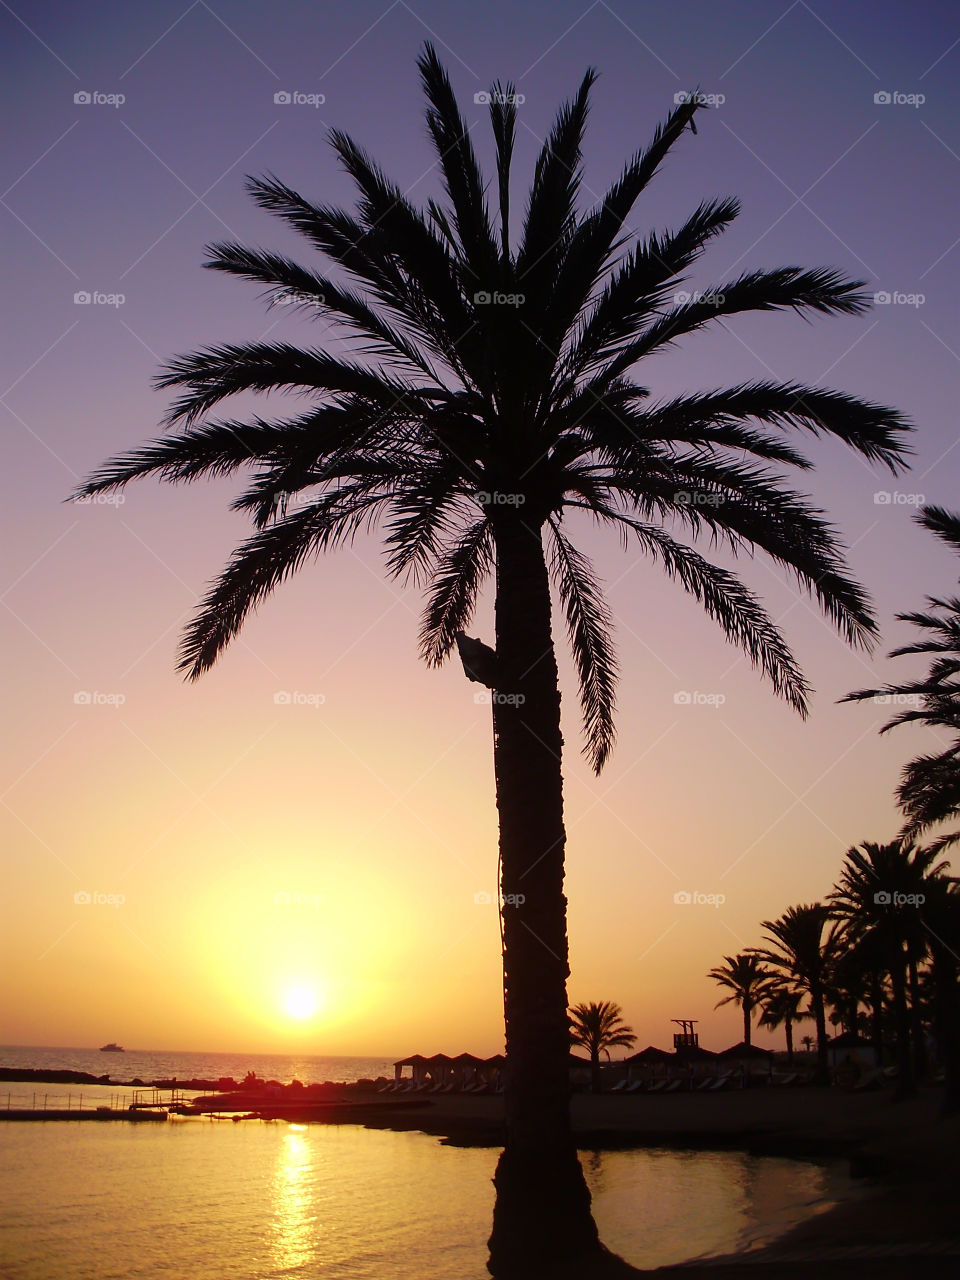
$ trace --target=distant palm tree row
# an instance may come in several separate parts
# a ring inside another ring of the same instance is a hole
[[[850,694],[842,701],[860,701],[882,697],[904,706],[880,732],[904,723],[920,723],[951,739],[938,754],[920,756],[905,765],[896,797],[905,821],[896,838],[883,844],[866,841],[846,852],[836,884],[823,902],[792,906],[777,919],[763,921],[764,944],[727,957],[707,974],[728,992],[717,1004],[738,1004],[743,1014],[744,1042],[750,1045],[753,1014],[760,1010],[759,1026],[785,1028],[788,1058],[793,1061],[793,1024],[808,1017],[815,1021],[819,1079],[829,1079],[827,1022],[870,1041],[879,1063],[892,1044],[897,1070],[897,1099],[911,1096],[929,1069],[927,1046],[931,1036],[946,1074],[945,1110],[960,1110],[960,882],[940,854],[960,838],[960,829],[938,835],[927,845],[919,843],[931,830],[960,817],[960,598],[928,598],[925,611],[896,615],[921,629],[920,640],[892,651],[891,658],[911,654],[933,655],[926,676]],[[960,552],[960,518],[938,507],[923,507],[917,521]]]

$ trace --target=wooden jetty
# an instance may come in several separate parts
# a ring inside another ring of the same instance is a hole
[[[84,1096],[39,1094],[33,1093],[29,1105],[13,1105],[13,1093],[8,1093],[5,1107],[0,1103],[0,1120],[18,1121],[43,1120],[103,1121],[120,1120],[131,1122],[166,1122],[169,1113],[187,1109],[181,1092],[171,1091],[170,1101],[160,1102],[158,1089],[135,1092],[133,1102],[127,1105],[121,1095],[111,1096],[109,1103],[88,1097],[84,1106]],[[67,1105],[61,1105],[65,1096]],[[140,1097],[148,1093],[151,1097]]]

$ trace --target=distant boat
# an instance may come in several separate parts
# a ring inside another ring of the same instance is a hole
[[[113,1041],[100,1047],[100,1052],[124,1052],[123,1047]]]

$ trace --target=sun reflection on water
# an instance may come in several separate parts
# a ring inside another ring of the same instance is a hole
[[[304,1267],[317,1258],[317,1218],[310,1208],[315,1202],[313,1182],[313,1152],[304,1126],[290,1124],[282,1135],[274,1178],[274,1225],[272,1243],[274,1261],[278,1270],[294,1270]]]

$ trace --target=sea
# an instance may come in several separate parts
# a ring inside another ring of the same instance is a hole
[[[394,1058],[352,1057],[188,1052],[126,1048],[124,1052],[104,1052],[94,1048],[71,1048],[0,1046],[0,1067],[82,1071],[97,1076],[110,1074],[111,1080],[125,1082],[138,1078],[146,1082],[156,1079],[217,1079],[229,1076],[239,1081],[250,1071],[264,1079],[287,1083],[297,1078],[304,1084],[326,1082],[349,1083],[361,1079],[394,1078]]]
[[[496,1149],[452,1146],[424,1133],[368,1130],[356,1125],[308,1125],[175,1117],[164,1123],[0,1122],[0,1276],[9,1280],[370,1280],[483,1280],[492,1215]],[[601,1237],[608,1246],[637,1267],[650,1268],[758,1247],[835,1202],[849,1190],[841,1167],[737,1153],[644,1149],[580,1153]],[[242,1077],[249,1071],[277,1080],[352,1080],[392,1074],[392,1065],[381,1059],[153,1052],[5,1048],[0,1051],[0,1065],[111,1073],[111,1083],[82,1086],[3,1084],[0,1105],[29,1105],[48,1093],[52,1107],[83,1094],[83,1106],[127,1102],[130,1078]]]

